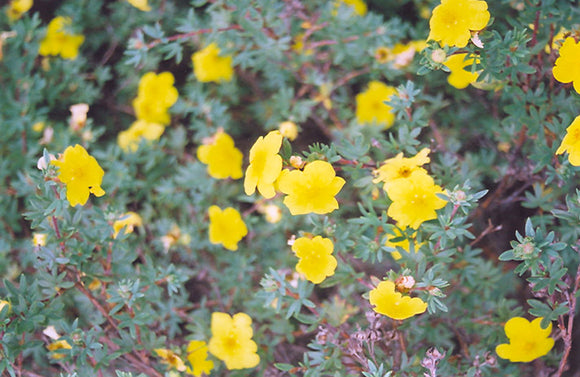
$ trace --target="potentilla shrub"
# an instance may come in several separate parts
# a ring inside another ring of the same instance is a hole
[[[0,121],[4,135],[0,148],[0,274],[0,371],[8,376],[369,376],[563,376],[575,369],[574,321],[579,284],[580,191],[576,189],[580,163],[580,28],[575,1],[387,0],[338,0],[326,2],[292,0],[190,1],[125,0],[59,1],[10,0],[2,5],[0,16]]]

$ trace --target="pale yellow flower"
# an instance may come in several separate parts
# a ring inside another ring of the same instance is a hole
[[[143,11],[147,12],[151,10],[151,8],[148,3],[148,0],[127,0],[131,5],[140,10]]]

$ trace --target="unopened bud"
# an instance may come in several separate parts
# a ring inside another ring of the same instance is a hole
[[[395,284],[397,291],[404,293],[408,292],[409,291],[414,287],[415,283],[415,279],[411,276],[400,276],[400,277],[396,279]]]
[[[447,56],[444,50],[442,49],[437,49],[432,51],[431,56],[432,60],[437,63],[442,64],[446,61],[447,57]]]
[[[305,163],[300,156],[291,156],[289,161],[290,161],[291,166],[297,169],[301,169],[304,167]]]

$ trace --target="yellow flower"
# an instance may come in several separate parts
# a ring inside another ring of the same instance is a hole
[[[252,340],[253,332],[251,325],[252,321],[251,317],[244,313],[238,313],[231,317],[228,313],[212,312],[211,326],[212,336],[209,342],[208,347],[210,353],[225,363],[228,370],[237,369],[252,368],[258,365],[260,361],[260,356],[256,353],[258,348],[256,343]]]
[[[70,34],[65,31],[72,23],[72,19],[60,16],[53,19],[48,26],[46,35],[40,43],[39,53],[44,56],[53,55],[59,55],[64,59],[76,59],[80,45],[84,42],[84,36],[82,35]]]
[[[448,67],[451,71],[448,77],[448,83],[458,89],[464,89],[469,85],[476,82],[479,75],[478,72],[471,73],[471,69],[474,59],[473,57],[469,59],[464,60],[467,55],[466,53],[462,53],[449,56],[445,62],[444,65]],[[467,66],[468,70],[463,69]]]
[[[204,341],[193,340],[188,343],[187,351],[188,355],[187,358],[191,367],[187,366],[186,373],[194,376],[195,377],[201,377],[203,373],[205,375],[209,375],[214,366],[214,362],[211,360],[207,360],[208,352],[208,347]]]
[[[315,284],[321,283],[325,278],[333,275],[337,266],[337,261],[332,255],[334,245],[330,239],[316,236],[311,239],[306,237],[302,237],[295,240],[292,246],[292,250],[299,259],[299,261],[296,266],[296,271],[306,277],[306,279]]]
[[[32,125],[32,130],[39,133],[43,131],[46,125],[45,122],[41,121],[38,121]]]
[[[393,319],[399,320],[403,320],[424,312],[427,308],[427,304],[417,297],[413,298],[408,296],[404,296],[399,292],[395,292],[395,284],[391,281],[381,281],[377,287],[369,292],[369,302],[374,306],[373,310],[378,313],[385,315]]]
[[[339,204],[335,198],[345,183],[344,179],[336,176],[334,169],[331,164],[325,161],[318,160],[307,164],[303,171],[295,170],[286,173],[281,176],[278,183],[280,191],[287,195],[283,201],[290,211],[292,215],[298,215],[310,213],[323,214],[329,213],[339,208]]]
[[[163,72],[158,75],[152,72],[147,72],[140,80],[138,90],[138,96],[133,101],[133,106],[138,120],[143,120],[152,123],[157,123],[165,125],[170,124],[170,117],[167,111],[178,99],[178,90],[173,86],[174,82],[174,75],[170,72]]]
[[[238,249],[237,243],[248,233],[247,228],[241,217],[240,213],[233,208],[229,207],[223,210],[221,210],[218,206],[212,205],[208,211],[210,219],[209,232],[209,239],[212,244],[222,244],[227,249],[234,251]]]
[[[203,82],[226,82],[231,81],[233,76],[232,57],[230,56],[220,56],[220,49],[216,43],[212,43],[199,51],[196,52],[191,56],[195,75],[198,81]]]
[[[341,5],[345,5],[351,7],[357,15],[362,16],[366,15],[367,11],[367,7],[366,3],[362,0],[339,0],[335,3],[337,8]]]
[[[91,192],[98,197],[104,196],[105,192],[101,187],[104,172],[94,157],[90,156],[83,146],[77,144],[73,147],[67,147],[60,159],[50,162],[59,168],[58,178],[67,186],[67,199],[72,207],[78,204],[85,205]]]
[[[564,153],[566,150],[568,153],[568,159],[571,164],[575,166],[580,166],[580,116],[577,116],[568,128],[567,127],[566,133],[559,147],[556,152],[557,155]]]
[[[46,233],[33,233],[33,244],[35,247],[44,246],[46,245],[47,235]]]
[[[68,353],[60,352],[55,352],[53,351],[62,350],[68,350],[72,349],[72,347],[67,341],[63,339],[64,340],[59,340],[49,344],[45,347],[50,351],[51,351],[50,357],[53,359],[61,359],[66,357]]]
[[[313,100],[317,102],[322,103],[323,107],[327,110],[331,110],[332,108],[332,101],[330,97],[332,93],[333,87],[331,83],[323,83],[318,87],[319,93],[314,96]]]
[[[407,178],[415,171],[421,171],[427,173],[425,169],[421,168],[422,165],[430,162],[428,155],[430,153],[430,149],[424,148],[414,156],[410,158],[404,158],[402,152],[392,158],[385,160],[381,166],[372,173],[377,177],[372,181],[375,183],[384,182],[384,189],[385,191],[388,184],[396,179]]]
[[[239,149],[235,147],[234,142],[230,135],[222,131],[218,131],[207,144],[198,147],[197,152],[198,159],[203,163],[208,165],[207,170],[209,175],[217,179],[225,179],[229,177],[236,179],[243,177],[242,168],[242,164],[243,156]]]
[[[504,328],[506,335],[509,340],[509,344],[501,344],[497,346],[495,350],[499,357],[506,359],[512,362],[529,362],[545,355],[551,350],[554,344],[554,339],[549,337],[552,327],[551,322],[546,329],[542,329],[540,325],[542,318],[537,318],[530,322],[526,319],[521,317],[514,317],[507,321]]]
[[[124,234],[128,234],[133,232],[135,226],[142,226],[142,219],[137,213],[133,212],[127,212],[118,220],[113,223],[114,233],[113,238],[116,238],[121,230],[124,228]]]
[[[443,194],[443,191],[440,186],[434,184],[433,179],[423,171],[414,171],[407,179],[400,179],[393,181],[387,185],[386,191],[389,197],[393,202],[389,207],[387,214],[391,217],[396,220],[399,226],[409,226],[416,229],[425,221],[437,218],[436,210],[442,208],[446,205],[446,201],[436,196],[437,193]]]
[[[569,32],[565,29],[561,28],[559,32],[555,35],[553,36],[552,40],[552,44],[547,44],[544,50],[548,55],[553,50],[559,50],[562,44],[565,39],[565,35]],[[533,26],[532,29],[533,31]]]
[[[293,51],[306,56],[312,55],[315,51],[313,49],[309,49],[305,50],[305,46],[306,38],[305,33],[298,33],[294,38],[294,42],[291,47]]]
[[[161,124],[148,122],[144,120],[138,120],[133,122],[129,129],[122,131],[118,134],[117,142],[120,148],[126,152],[135,152],[138,148],[141,140],[153,141],[158,140],[166,128]]]
[[[161,362],[168,365],[171,368],[175,369],[179,371],[185,371],[186,367],[184,363],[179,356],[172,351],[167,349],[160,348],[156,348],[158,349],[154,349],[155,353],[161,358]]]
[[[404,227],[396,228],[394,230],[395,235],[388,235],[387,239],[384,246],[390,247],[395,249],[398,247],[400,247],[408,252],[410,251],[410,241],[408,238],[404,238],[400,241],[394,242],[392,240],[403,237],[401,230],[403,231],[407,228],[403,226]],[[398,260],[402,258],[402,254],[398,251],[394,251],[390,253],[394,260]],[[414,243],[414,252],[417,253],[422,244]]]
[[[282,158],[278,153],[281,147],[283,138],[279,131],[271,131],[264,137],[260,136],[250,150],[249,161],[250,163],[246,171],[244,183],[244,187],[246,195],[252,195],[257,188],[260,194],[268,199],[273,197],[275,194],[274,184],[281,172],[282,166]]]
[[[142,11],[147,12],[151,10],[151,8],[148,4],[148,0],[127,0],[131,5],[138,9]]]
[[[576,92],[580,93],[580,42],[575,42],[574,37],[567,37],[559,51],[560,55],[556,61],[553,70],[553,75],[556,80],[563,83],[568,83],[573,82],[573,86]]]
[[[367,90],[356,95],[356,117],[359,124],[369,124],[374,123],[381,126],[386,129],[392,126],[396,117],[391,111],[392,108],[384,103],[384,101],[388,101],[392,95],[396,94],[397,90],[395,88],[378,81],[371,81]]]
[[[280,123],[278,127],[281,134],[284,137],[291,141],[293,141],[297,138],[298,134],[298,128],[296,124],[294,122],[290,121],[286,121],[281,123]]]
[[[490,14],[487,10],[487,4],[485,1],[473,0],[441,0],[441,4],[434,9],[430,20],[430,33],[428,39],[436,40],[443,45],[462,47],[466,46],[471,37],[471,31],[478,31],[484,28],[487,24],[490,18]]]
[[[9,6],[6,11],[8,18],[12,21],[18,20],[25,13],[31,8],[33,4],[33,0],[11,0]]]

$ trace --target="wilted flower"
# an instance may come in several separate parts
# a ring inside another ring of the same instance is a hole
[[[71,113],[71,117],[69,121],[70,126],[73,131],[77,131],[81,129],[85,126],[87,119],[87,114],[89,110],[89,105],[85,103],[81,103],[73,105],[69,108]]]
[[[251,325],[252,321],[251,317],[244,313],[238,313],[231,317],[228,313],[212,312],[211,326],[212,336],[208,345],[209,352],[216,357],[224,362],[228,370],[237,369],[252,368],[258,365],[260,361],[260,356],[256,353],[258,348],[256,343],[252,340],[253,332]]]
[[[154,349],[155,353],[161,358],[161,362],[167,365],[171,368],[175,369],[179,371],[185,371],[186,369],[185,365],[181,358],[172,351],[167,349],[159,348]]]
[[[199,146],[197,150],[197,156],[200,161],[207,165],[208,174],[214,178],[219,179],[225,179],[229,177],[236,179],[243,177],[242,168],[242,164],[243,156],[239,149],[235,147],[234,142],[230,135],[222,131],[218,131],[207,144]]]
[[[315,284],[319,284],[328,277],[333,275],[337,266],[337,260],[332,256],[334,245],[330,239],[319,236],[313,238],[301,237],[295,240],[292,246],[292,250],[299,259],[299,261],[296,266],[296,271],[304,275],[306,279]]]
[[[252,195],[257,188],[260,194],[266,198],[272,198],[275,194],[274,183],[278,178],[281,172],[282,166],[282,158],[278,153],[281,147],[283,138],[279,131],[271,131],[264,137],[260,136],[250,150],[249,160],[250,164],[247,169],[244,184],[245,194]]]
[[[45,233],[33,233],[33,245],[36,247],[41,247],[46,245],[47,238],[47,234]]]
[[[496,347],[496,352],[500,358],[507,359],[512,362],[529,362],[547,354],[554,347],[554,339],[549,337],[552,327],[551,323],[544,330],[540,325],[543,318],[537,318],[530,322],[526,319],[521,317],[514,317],[507,321],[504,328],[506,335],[509,340],[509,344],[501,344]]]
[[[319,160],[307,164],[303,171],[295,170],[286,173],[281,176],[278,183],[280,191],[288,195],[284,199],[284,203],[288,208],[292,215],[298,215],[310,213],[323,214],[329,213],[339,208],[338,202],[335,198],[345,183],[344,179],[336,176],[334,169],[331,164],[325,161]]]
[[[94,157],[90,156],[83,146],[77,144],[74,147],[68,146],[59,160],[52,161],[52,164],[59,167],[58,179],[67,186],[67,199],[72,207],[78,204],[85,205],[91,192],[98,197],[102,196],[106,193],[101,187],[104,172]]]
[[[417,297],[413,298],[403,295],[399,292],[395,291],[395,284],[391,281],[381,281],[377,287],[369,292],[369,302],[374,306],[373,310],[378,313],[385,315],[393,319],[400,320],[406,319],[418,314],[424,313],[427,308],[427,304]]]
[[[48,26],[46,35],[40,43],[39,53],[44,56],[53,55],[59,55],[64,59],[76,59],[80,45],[84,42],[84,35],[68,34],[65,30],[72,24],[72,20],[68,17],[59,16],[53,19]]]
[[[384,103],[385,101],[389,101],[391,96],[396,94],[397,90],[395,88],[378,81],[370,82],[367,90],[356,95],[356,114],[357,122],[361,124],[370,124],[374,123],[381,126],[385,129],[391,127],[395,119],[395,114],[391,112],[392,108]]]
[[[196,52],[192,55],[192,61],[194,69],[194,74],[199,82],[224,82],[231,81],[233,76],[232,57],[230,56],[220,56],[221,49],[215,43],[211,43],[200,51]]]
[[[222,244],[227,249],[234,251],[238,249],[237,243],[249,232],[238,211],[231,207],[221,210],[218,206],[212,205],[208,211],[210,219],[209,232],[209,239],[212,244]]]
[[[487,24],[490,18],[490,14],[487,10],[487,4],[485,1],[473,0],[441,0],[441,4],[434,9],[430,20],[430,33],[428,39],[432,39],[437,41],[444,45],[459,47],[465,47],[471,38],[471,31],[478,31],[484,28]]]

